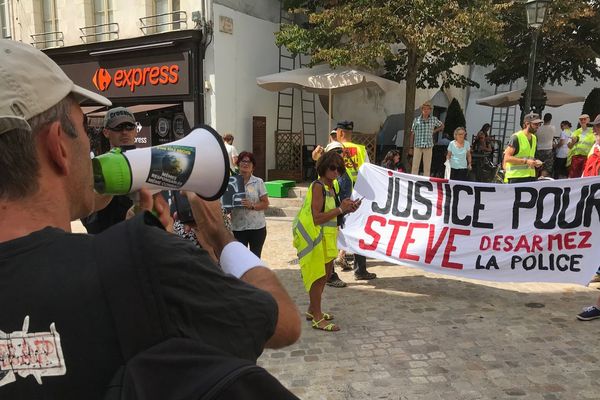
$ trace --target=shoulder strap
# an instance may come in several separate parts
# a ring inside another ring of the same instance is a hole
[[[145,215],[140,215],[131,220],[117,224],[100,234],[94,236],[94,248],[98,273],[116,328],[123,358],[125,362],[139,352],[161,341],[165,336],[161,328],[159,314],[156,301],[148,301],[148,290],[150,278],[142,261],[136,256],[137,244],[133,239],[132,229],[136,224],[146,224]]]

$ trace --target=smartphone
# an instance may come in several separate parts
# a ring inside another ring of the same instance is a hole
[[[188,199],[179,191],[171,191],[171,198],[174,205],[174,209],[177,213],[177,219],[183,223],[191,223],[195,222]]]

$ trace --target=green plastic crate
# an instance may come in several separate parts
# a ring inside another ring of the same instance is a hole
[[[275,180],[273,181],[265,182],[266,189],[269,197],[283,198],[287,197],[288,191],[290,188],[295,186],[295,181],[289,180]]]

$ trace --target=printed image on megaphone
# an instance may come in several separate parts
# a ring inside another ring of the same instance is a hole
[[[228,185],[230,168],[228,155],[220,135],[209,126],[202,125],[195,127],[185,138],[166,144],[147,148],[123,151],[119,147],[92,159],[95,191],[101,194],[120,195],[131,193],[143,188],[153,190],[184,190],[194,192],[206,200],[215,200],[221,197]]]

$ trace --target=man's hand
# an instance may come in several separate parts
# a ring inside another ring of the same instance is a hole
[[[141,189],[138,193],[139,199],[139,203],[134,205],[127,213],[126,219],[129,219],[139,212],[144,211],[150,211],[157,217],[167,232],[173,232],[173,220],[170,214],[169,205],[160,193],[152,194],[148,189]]]
[[[193,230],[199,243],[211,256],[217,263],[224,247],[229,243],[235,240],[233,236],[224,225],[221,204],[219,201],[206,201],[193,192],[182,192],[187,198],[190,204],[196,225],[191,227]]]

